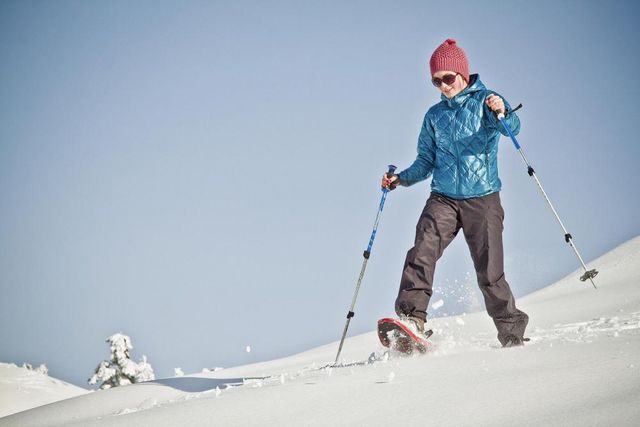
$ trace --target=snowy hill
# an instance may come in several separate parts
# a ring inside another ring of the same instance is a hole
[[[95,426],[260,425],[409,425],[413,424],[469,426],[488,425],[640,425],[640,236],[629,241],[589,264],[600,271],[597,290],[578,280],[580,273],[576,272],[548,287],[519,300],[518,305],[530,315],[529,335],[532,341],[522,348],[499,349],[492,321],[484,312],[433,320],[428,323],[436,332],[432,339],[436,349],[430,354],[365,364],[370,354],[381,350],[374,332],[350,338],[346,341],[342,360],[344,367],[321,368],[334,360],[337,342],[287,358],[213,372],[160,380],[82,395],[0,419],[0,426],[42,426],[71,425]]]
[[[87,393],[88,391],[57,379],[51,377],[41,372],[12,364],[0,363],[0,417],[2,417],[25,410]]]

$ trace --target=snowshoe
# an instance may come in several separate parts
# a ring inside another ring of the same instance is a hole
[[[429,349],[431,344],[427,339],[433,334],[433,330],[428,330],[423,333],[419,332],[415,325],[412,322],[393,318],[383,318],[378,321],[378,337],[382,345],[394,351],[405,354],[412,354],[417,351],[419,353],[426,353]]]

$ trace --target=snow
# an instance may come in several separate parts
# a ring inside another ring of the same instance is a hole
[[[588,264],[598,269],[597,290],[578,280],[581,272],[577,271],[548,287],[518,300],[518,306],[530,315],[528,335],[532,340],[523,347],[501,349],[497,341],[495,327],[484,311],[430,320],[428,324],[435,332],[431,340],[436,348],[427,355],[406,358],[392,357],[370,364],[366,363],[371,353],[381,351],[374,331],[346,339],[340,367],[325,367],[335,359],[337,342],[282,359],[215,371],[207,369],[200,373],[124,386],[82,395],[0,419],[0,426],[44,426],[72,425],[95,426],[254,425],[269,426],[292,425],[406,425],[415,424],[464,426],[491,425],[501,426],[520,425],[602,425],[631,426],[640,425],[640,249],[640,236]],[[3,370],[2,383],[10,382]],[[0,409],[6,407],[3,394]]]
[[[13,364],[0,363],[0,418],[8,415],[57,401],[88,393],[89,391],[51,377],[46,374],[46,368],[43,364],[38,368],[19,367]]]
[[[443,299],[440,299],[438,300],[432,304],[432,308],[435,310],[438,310],[440,308],[444,305],[444,303]]]

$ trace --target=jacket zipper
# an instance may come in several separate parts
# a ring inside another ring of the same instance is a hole
[[[455,196],[459,198],[460,192],[460,154],[459,145],[455,139],[456,131],[455,127],[456,121],[456,109],[453,110],[452,125],[451,127],[452,131],[451,138],[454,145],[456,156],[455,186],[456,192]]]

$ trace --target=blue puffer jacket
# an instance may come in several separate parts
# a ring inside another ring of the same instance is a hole
[[[433,191],[455,199],[464,199],[483,196],[501,190],[501,182],[498,176],[497,154],[500,134],[508,135],[493,113],[484,102],[489,95],[498,94],[486,88],[476,73],[470,76],[470,85],[450,100],[442,94],[442,101],[430,108],[426,114],[419,137],[417,158],[410,167],[399,174],[400,184],[408,186],[426,179],[433,173],[431,187]],[[515,135],[520,131],[520,121],[515,113],[508,113],[505,120]],[[511,110],[510,105],[505,101],[507,111]]]

